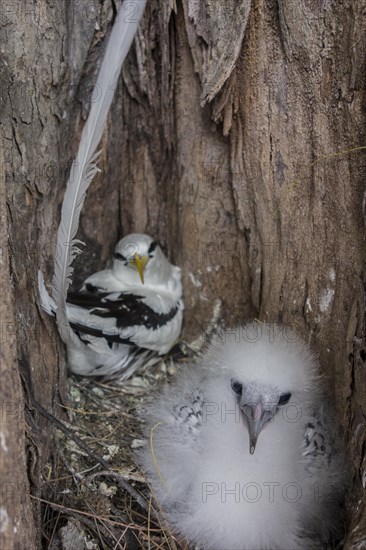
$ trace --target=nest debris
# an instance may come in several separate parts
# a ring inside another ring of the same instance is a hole
[[[128,381],[122,384],[115,380],[102,380],[83,378],[72,375],[68,378],[69,402],[61,407],[58,416],[62,421],[63,429],[55,429],[52,455],[43,472],[42,509],[43,515],[42,528],[43,548],[49,550],[130,550],[144,548],[154,550],[187,550],[187,544],[179,540],[163,525],[162,516],[134,457],[134,450],[143,444],[141,422],[137,413],[143,402],[174,376],[176,372],[197,354],[197,349],[182,343],[167,356],[152,366],[148,364]]]

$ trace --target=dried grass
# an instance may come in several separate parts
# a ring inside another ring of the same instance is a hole
[[[137,413],[141,404],[176,373],[177,368],[193,356],[195,351],[183,344],[154,366],[147,366],[122,385],[115,380],[98,380],[72,376],[68,377],[69,403],[59,405],[58,415],[70,433],[59,430],[54,431],[54,450],[44,472],[44,487],[41,502],[43,513],[43,548],[48,550],[111,549],[115,550],[136,548],[182,550],[188,546],[177,540],[162,524],[162,517],[151,497],[149,488],[134,459],[134,448],[141,444],[141,428]],[[108,471],[71,438],[73,433],[109,465]]]

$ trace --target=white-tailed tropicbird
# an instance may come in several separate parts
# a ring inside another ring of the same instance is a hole
[[[85,280],[79,292],[69,292],[67,299],[67,316],[76,337],[67,346],[69,368],[72,372],[86,376],[109,376],[118,373],[122,380],[127,378],[151,355],[148,350],[152,350],[160,355],[167,353],[178,340],[181,330],[184,306],[182,296],[181,270],[169,262],[156,242],[149,236],[142,234],[129,234],[116,244],[112,268],[103,270],[93,274]],[[41,281],[40,288],[42,306],[50,314],[55,314],[55,305]]]
[[[341,505],[347,483],[347,468],[335,416],[328,407],[321,385],[317,362],[307,346],[285,327],[255,323],[224,333],[215,340],[205,355],[192,367],[186,367],[160,396],[155,396],[142,414],[142,419],[147,422],[147,444],[137,457],[145,472],[166,523],[175,533],[201,549],[268,550],[325,549],[330,540],[338,535],[344,524]]]

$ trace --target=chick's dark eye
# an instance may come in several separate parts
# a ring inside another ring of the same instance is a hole
[[[231,386],[233,390],[237,395],[241,395],[242,393],[242,384],[239,382],[233,379],[231,381]]]
[[[278,402],[278,405],[284,405],[288,403],[291,397],[291,393],[285,393],[281,395]]]
[[[153,241],[150,246],[148,250],[148,253],[149,257],[152,257],[154,251],[157,245],[158,244],[154,241]]]

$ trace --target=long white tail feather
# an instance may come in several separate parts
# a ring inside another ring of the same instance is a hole
[[[66,314],[66,304],[67,292],[72,279],[73,269],[72,264],[74,259],[81,251],[78,245],[83,243],[74,238],[78,229],[80,215],[88,188],[98,170],[97,163],[99,153],[95,151],[101,139],[122,66],[135,35],[146,4],[146,0],[124,1],[120,8],[110,35],[93,93],[93,97],[97,99],[92,103],[87,121],[83,129],[78,152],[76,158],[72,164],[62,206],[61,219],[58,231],[52,294],[54,302],[51,301],[44,284],[43,276],[38,277],[42,307],[48,312],[55,310],[58,328],[61,338],[66,344],[75,339]],[[131,4],[135,5],[131,16]]]
[[[53,315],[56,311],[56,305],[52,297],[49,295],[45,285],[44,278],[42,273],[39,269],[38,274],[38,283],[40,299],[42,308],[50,315]]]

